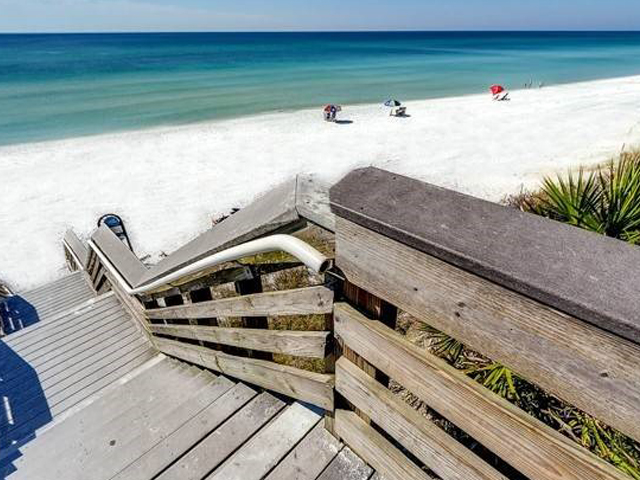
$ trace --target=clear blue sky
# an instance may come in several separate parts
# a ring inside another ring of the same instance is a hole
[[[185,0],[0,0],[0,32],[138,31],[246,31],[337,30],[636,30],[640,28],[640,0]]]

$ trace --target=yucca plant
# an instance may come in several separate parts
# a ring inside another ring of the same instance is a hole
[[[545,178],[539,192],[519,195],[511,198],[508,202],[524,210],[592,231],[633,243],[640,243],[640,152],[621,153],[619,158],[598,171],[586,172],[583,168],[576,172],[554,178]]]

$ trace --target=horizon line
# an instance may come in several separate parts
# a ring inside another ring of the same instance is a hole
[[[0,35],[90,35],[121,34],[237,34],[295,34],[306,33],[310,34],[353,33],[640,33],[640,29],[633,30],[625,29],[534,29],[530,30],[524,29],[520,30],[512,29],[450,29],[446,30],[398,29],[389,30],[381,29],[357,29],[355,30],[192,30],[140,30],[86,31],[79,30],[75,31],[0,31]]]

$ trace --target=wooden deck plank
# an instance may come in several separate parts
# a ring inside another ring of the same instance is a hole
[[[444,431],[394,395],[389,390],[344,357],[336,363],[336,390],[395,439],[444,480],[508,480],[506,478]]]
[[[80,354],[94,345],[98,338],[104,338],[105,333],[109,332],[114,333],[118,333],[131,326],[119,315],[114,314],[105,324],[98,325],[95,332],[88,333],[84,336],[81,335],[69,342],[58,347],[48,348],[41,355],[34,359],[32,358],[24,357],[17,353],[9,355],[8,353],[3,361],[11,370],[4,372],[5,378],[5,386],[12,386],[16,382],[20,382],[22,378],[25,374],[29,375],[34,372],[38,373],[43,373],[49,369],[54,367],[64,361],[69,361],[69,358],[76,354]]]
[[[88,335],[84,337],[84,341],[79,341],[67,345],[68,348],[63,350],[51,350],[45,355],[25,365],[17,367],[9,374],[6,375],[5,386],[12,386],[14,382],[19,381],[24,374],[35,371],[40,379],[46,379],[50,375],[55,373],[66,366],[69,362],[83,360],[87,354],[97,347],[102,343],[108,342],[110,338],[121,333],[136,328],[128,322],[122,322],[116,321],[112,324],[107,324],[94,335]]]
[[[8,429],[3,433],[18,437],[15,432],[32,432],[35,424],[39,427],[44,418],[52,419],[74,405],[151,358],[154,354],[149,345],[144,345],[124,354],[117,361],[83,377],[72,385],[65,388],[47,400],[46,405],[40,398],[19,406],[16,410],[15,414],[26,413],[30,419]]]
[[[47,322],[43,322],[35,324],[24,330],[14,333],[9,337],[4,338],[3,342],[8,345],[16,347],[32,340],[40,332],[54,328],[59,328],[62,324],[77,320],[79,316],[91,311],[96,310],[117,302],[113,297],[113,293],[109,293],[102,296],[91,299],[79,305],[74,306],[53,317]]]
[[[192,417],[169,435],[153,446],[144,454],[112,478],[114,480],[132,480],[153,478],[164,470],[185,453],[194,445],[225,421],[257,395],[254,390],[244,384],[237,384],[196,415]]]
[[[102,316],[95,317],[95,323],[91,323],[93,319],[89,318],[83,319],[71,332],[60,332],[52,333],[50,342],[46,342],[44,338],[42,343],[27,346],[21,349],[16,349],[13,353],[20,356],[24,360],[32,364],[37,364],[39,359],[43,357],[49,352],[58,350],[74,344],[98,333],[98,329],[127,321],[127,318],[122,310],[118,308],[114,308]]]
[[[230,455],[250,438],[285,407],[285,403],[268,393],[262,393],[207,437],[157,478],[157,480],[201,480],[217,467]]]
[[[158,376],[150,375],[146,386],[147,392],[137,389],[127,392],[116,390],[105,396],[95,406],[72,416],[69,420],[46,432],[50,438],[64,438],[65,442],[39,442],[38,448],[28,451],[30,462],[21,461],[17,462],[18,469],[27,478],[39,478],[43,475],[50,475],[54,478],[83,478],[81,460],[86,452],[98,452],[92,460],[97,461],[120,442],[120,447],[142,432],[152,428],[171,409],[180,404],[215,378],[198,369],[183,367],[171,370],[171,376],[162,375]],[[124,411],[112,407],[119,404],[117,394],[128,394],[130,408]],[[180,381],[181,389],[167,389],[167,380]],[[110,445],[110,440],[116,440],[116,445]],[[58,462],[61,457],[65,462]]]
[[[181,376],[188,367],[183,363],[165,357],[151,368],[142,372],[134,381],[127,381],[103,396],[94,400],[90,408],[86,408],[76,412],[53,429],[47,429],[38,436],[40,441],[27,444],[20,450],[25,454],[29,454],[33,458],[39,458],[45,461],[53,461],[57,458],[63,457],[64,448],[76,448],[73,442],[80,442],[79,434],[92,437],[94,433],[106,425],[110,425],[118,418],[136,419],[142,417],[146,409],[157,402],[159,395],[164,394],[161,398],[173,395],[172,391],[165,392],[167,382],[171,382]],[[64,444],[54,441],[56,437],[69,439]],[[114,409],[109,407],[118,403],[120,408]],[[184,381],[183,390],[188,388],[188,383]]]
[[[179,325],[150,325],[149,329],[152,333],[182,338],[191,339],[261,351],[323,359],[326,355],[327,339],[331,332],[274,330],[266,330],[246,328],[229,328],[213,326]]]
[[[321,286],[316,286],[289,290],[245,295],[226,299],[214,300],[191,304],[148,310],[147,314],[150,319],[172,319],[226,317],[240,317],[323,314],[331,313],[333,304],[333,292],[325,287]]]
[[[10,386],[3,386],[0,390],[0,395],[9,395],[13,402],[27,402],[31,397],[44,395],[47,399],[52,398],[57,392],[80,379],[104,365],[116,359],[124,353],[144,345],[148,345],[148,341],[135,332],[134,327],[130,327],[117,337],[116,342],[106,345],[102,344],[91,350],[87,356],[82,361],[66,362],[53,374],[44,379],[38,376],[38,384],[25,385],[21,382],[17,382]]]
[[[307,407],[299,403],[295,403],[289,407],[271,423],[258,433],[209,476],[206,480],[260,480],[287,455],[290,450],[319,422],[321,416]]]
[[[141,470],[134,469],[126,473],[122,471],[132,465],[157,445],[165,440],[193,417],[198,415],[231,389],[235,384],[224,377],[216,377],[209,374],[210,381],[195,392],[188,395],[184,395],[182,400],[172,405],[152,417],[152,422],[149,428],[131,429],[131,427],[118,419],[120,430],[111,435],[99,434],[98,439],[102,439],[96,450],[90,450],[85,447],[75,459],[70,459],[73,465],[82,466],[77,471],[78,477],[66,473],[65,477],[69,480],[76,478],[80,480],[84,479],[85,468],[89,468],[95,478],[151,478],[153,467],[153,459],[149,457],[150,462],[147,466],[144,461],[139,465]],[[103,445],[114,443],[118,448],[105,449]],[[174,388],[180,388],[180,384],[175,384]],[[156,461],[163,459],[156,457]],[[132,429],[134,434],[130,435]],[[144,469],[148,466],[149,470]]]
[[[343,410],[336,410],[335,428],[338,434],[359,456],[389,480],[430,480],[429,476],[413,463],[400,451],[369,425],[359,418],[356,413]],[[337,479],[346,477],[329,477],[325,478],[321,476],[319,480]],[[374,472],[370,469],[369,476]]]
[[[14,346],[9,341],[3,344],[9,348],[16,354],[27,356],[31,352],[42,353],[42,347],[50,347],[59,339],[68,339],[70,335],[81,330],[89,324],[98,324],[105,323],[106,317],[124,313],[118,304],[113,301],[108,304],[95,306],[95,310],[91,309],[84,312],[79,315],[69,315],[67,320],[57,323],[55,327],[34,331],[32,341],[24,341],[22,344]]]
[[[74,257],[74,262],[77,257],[77,261],[81,264],[77,267],[84,269],[87,263],[88,259],[88,249],[86,245],[80,240],[73,230],[70,229],[65,232],[64,241],[66,244],[65,248],[69,248],[73,253]]]
[[[324,422],[319,422],[313,429],[278,465],[264,480],[315,480],[335,458],[344,446],[324,428]]]
[[[331,463],[327,467],[317,478],[317,480],[368,480],[374,471],[348,447],[344,447]]]

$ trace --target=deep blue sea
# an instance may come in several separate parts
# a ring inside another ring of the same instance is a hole
[[[332,102],[343,104],[383,102],[388,97],[409,100],[477,93],[498,82],[515,89],[530,81],[555,84],[640,74],[640,33],[454,33],[392,32],[386,33],[216,33],[0,35],[0,145],[53,139],[163,125],[171,125],[318,106]]]

